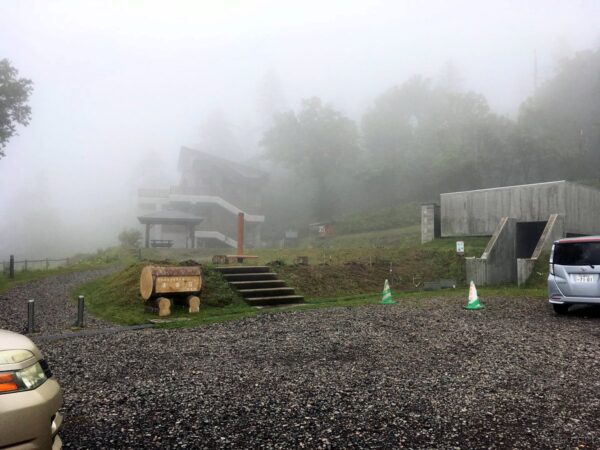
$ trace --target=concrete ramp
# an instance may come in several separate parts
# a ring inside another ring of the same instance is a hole
[[[531,257],[532,258],[517,258],[517,281],[519,286],[525,284],[529,278],[538,260],[544,253],[549,251],[554,241],[563,237],[564,235],[564,216],[560,214],[551,214],[549,219]]]
[[[516,241],[516,229],[517,219],[506,217],[502,217],[485,250],[480,258],[471,257],[466,259],[466,266],[467,282],[472,281],[477,285],[489,285],[505,283],[514,283],[517,278],[517,267],[515,243]]]
[[[216,231],[207,231],[195,230],[195,238],[210,239],[214,239],[224,243],[233,248],[237,248],[237,241],[227,236],[220,232]]]

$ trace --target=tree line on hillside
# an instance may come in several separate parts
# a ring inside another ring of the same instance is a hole
[[[317,98],[305,99],[298,111],[280,112],[274,116],[272,125],[264,134],[261,142],[267,158],[287,169],[285,177],[274,178],[266,199],[266,214],[289,227],[297,223],[300,211],[319,221],[331,220],[351,212],[388,207],[411,201],[426,201],[434,199],[443,192],[565,179],[576,180],[598,178],[596,158],[600,158],[600,50],[582,52],[561,62],[555,74],[521,104],[517,118],[513,120],[494,113],[483,95],[458,89],[455,82],[435,84],[419,75],[381,93],[357,123]]]

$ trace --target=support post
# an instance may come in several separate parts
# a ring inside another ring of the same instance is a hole
[[[244,253],[244,215],[243,211],[238,213],[237,236],[237,255],[243,255]]]
[[[150,240],[150,224],[146,224],[145,231],[145,248],[149,248]]]
[[[189,226],[189,235],[191,248],[194,249],[196,248],[195,241],[195,225],[191,224]]]
[[[35,311],[35,303],[34,299],[29,299],[27,305],[27,312],[28,322],[27,329],[28,334],[30,334],[34,333],[35,325],[35,317],[34,319]]]
[[[14,255],[10,255],[9,268],[9,276],[11,279],[15,277],[15,268],[14,259]]]
[[[84,296],[79,294],[78,298],[77,311],[77,317],[76,326],[80,328],[84,328]]]
[[[46,270],[49,270],[49,261],[47,258],[45,263],[46,267]]]

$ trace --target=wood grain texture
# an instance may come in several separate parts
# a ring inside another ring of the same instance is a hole
[[[197,293],[201,290],[202,284],[202,274],[200,266],[147,266],[142,269],[140,277],[140,295],[144,301],[159,295],[174,294],[192,294]]]

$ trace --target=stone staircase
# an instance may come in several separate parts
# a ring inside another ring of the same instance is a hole
[[[233,287],[239,292],[247,303],[252,306],[277,305],[285,304],[300,303],[304,302],[304,297],[300,295],[296,295],[294,288],[288,287],[284,281],[277,278],[277,274],[271,271],[270,267],[266,266],[219,266],[215,268],[228,282]]]

